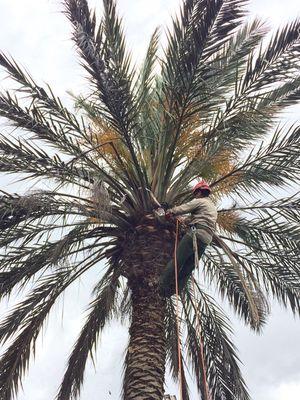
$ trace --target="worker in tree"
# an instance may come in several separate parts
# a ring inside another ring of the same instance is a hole
[[[179,243],[177,251],[178,283],[179,291],[184,287],[192,272],[198,260],[203,254],[206,248],[211,242],[215,229],[217,217],[217,209],[209,197],[211,193],[211,189],[205,180],[201,180],[193,189],[194,199],[187,203],[167,210],[166,214],[168,217],[180,215],[190,214],[190,215],[180,219],[188,226],[188,230]],[[175,293],[175,273],[174,260],[172,259],[167,265],[166,269],[161,278],[160,287],[160,291],[163,296],[168,297]]]

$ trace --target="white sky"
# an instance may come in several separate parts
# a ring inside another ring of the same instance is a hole
[[[70,39],[70,27],[65,17],[59,12],[61,8],[59,0],[0,0],[0,49],[11,54],[18,61],[27,68],[36,80],[49,83],[64,100],[67,89],[76,92],[84,88],[84,73],[76,61],[76,54]],[[295,400],[300,398],[300,352],[299,348],[300,328],[299,319],[294,319],[291,314],[275,306],[268,325],[262,336],[257,336],[235,321],[236,331],[235,341],[239,348],[245,377],[254,400]],[[53,398],[63,372],[67,354],[82,322],[82,311],[89,300],[89,290],[95,278],[96,271],[92,271],[81,284],[73,287],[65,298],[63,310],[64,322],[62,323],[62,302],[57,306],[48,323],[47,332],[39,343],[38,354],[24,385],[24,392],[18,396],[18,400],[48,400]],[[113,323],[103,336],[98,354],[98,367],[96,375],[91,365],[87,370],[85,387],[80,400],[115,400],[119,399],[123,358],[127,339],[127,328]],[[137,59],[143,57],[147,42],[155,27],[170,21],[169,16],[176,11],[179,0],[119,0],[119,7],[124,18],[129,43]],[[276,27],[299,14],[299,2],[295,0],[250,0],[249,8],[252,16],[257,15],[268,19],[270,26]],[[176,387],[169,384],[168,393],[175,393]],[[100,0],[92,0],[90,4],[101,4]],[[6,185],[6,180],[1,180],[0,187]],[[7,86],[6,80],[2,85]]]

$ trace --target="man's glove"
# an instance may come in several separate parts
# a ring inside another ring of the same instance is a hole
[[[165,216],[166,219],[169,220],[173,218],[174,216],[174,214],[169,210],[167,210]]]

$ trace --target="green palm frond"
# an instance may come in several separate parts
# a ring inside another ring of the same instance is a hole
[[[200,105],[197,97],[203,81],[202,71],[205,60],[223,44],[230,39],[232,31],[236,28],[243,14],[240,7],[245,1],[204,1],[186,1],[182,9],[180,19],[175,19],[173,25],[174,34],[169,34],[169,46],[166,52],[167,62],[163,65],[162,74],[163,83],[162,90],[167,105],[163,105],[166,109],[164,135],[160,142],[163,147],[158,150],[164,153],[164,164],[158,163],[158,168],[165,171],[164,176],[157,178],[161,187],[167,187],[176,167],[176,160],[173,160],[174,152],[180,136],[182,128],[192,116],[200,112],[204,102],[200,101]],[[164,192],[158,193],[159,197],[165,196]],[[210,89],[206,87],[205,92]]]
[[[299,271],[293,271],[293,268],[284,265],[282,266],[277,262],[261,261],[261,257],[258,257],[252,254],[251,258],[247,258],[243,257],[243,262],[255,272],[259,278],[260,283],[265,291],[285,307],[289,307],[295,315],[300,315],[300,304],[299,297],[300,293],[299,276]]]
[[[153,168],[152,161],[156,154],[156,139],[159,134],[159,125],[157,113],[153,112],[153,106],[160,103],[155,88],[158,84],[155,80],[155,67],[157,64],[159,35],[159,31],[157,28],[151,37],[146,56],[140,69],[136,85],[134,89],[137,105],[139,109],[139,122],[143,129],[140,129],[136,136],[137,141],[143,152],[144,164],[149,181],[152,181]]]
[[[232,252],[232,255],[228,262],[223,254],[218,251],[210,251],[206,254],[205,269],[212,283],[216,279],[218,289],[222,297],[227,299],[232,306],[234,311],[241,317],[255,330],[260,331],[266,321],[266,317],[269,310],[266,300],[252,272],[246,269],[242,258],[237,257],[237,253]]]
[[[83,381],[85,367],[89,355],[93,358],[92,350],[95,350],[99,336],[105,325],[112,317],[115,311],[116,305],[116,299],[118,279],[119,277],[117,273],[114,273],[104,281],[108,282],[102,286],[95,299],[89,306],[90,312],[86,322],[82,329],[72,352],[70,356],[67,368],[57,396],[57,400],[66,400],[78,398]]]
[[[252,142],[265,136],[266,131],[271,130],[277,121],[278,113],[289,106],[296,104],[299,97],[300,83],[299,76],[285,83],[277,88],[263,94],[258,94],[247,98],[237,112],[233,113],[225,118],[226,110],[217,114],[211,131],[209,135],[217,137],[220,141],[220,145],[225,149],[229,149],[233,152],[239,151]],[[226,106],[230,107],[231,98]]]
[[[232,185],[236,195],[242,189],[247,192],[259,190],[265,185],[272,186],[282,186],[285,184],[291,184],[298,181],[299,169],[299,144],[300,142],[299,127],[291,127],[285,132],[281,129],[276,130],[269,144],[264,146],[263,142],[257,152],[251,152],[247,158],[239,165],[233,166],[231,171],[227,174],[221,177],[212,183],[212,186],[216,186],[224,181],[237,178],[237,181]]]
[[[145,101],[147,104],[147,100],[153,100],[150,96],[152,94],[155,75],[154,67],[155,67],[158,55],[157,54],[158,50],[159,38],[160,34],[159,33],[159,29],[156,29],[152,35],[149,44],[147,52],[139,73],[139,77],[136,90],[137,94],[136,93],[138,103],[145,107]]]
[[[101,107],[103,115],[108,122],[113,126],[127,148],[129,152],[136,177],[133,179],[132,184],[137,180],[140,187],[140,200],[145,206],[147,203],[147,193],[144,189],[148,186],[145,174],[142,171],[137,156],[132,137],[136,129],[137,119],[130,82],[131,72],[129,73],[130,59],[125,50],[121,22],[116,14],[115,2],[111,0],[104,2],[104,8],[105,12],[101,27],[96,33],[95,23],[90,14],[86,1],[77,1],[71,0],[66,2],[66,13],[74,27],[74,39],[86,64],[88,71],[100,94]]]
[[[259,286],[263,288],[265,292],[270,293],[286,306],[289,305],[294,313],[299,313],[299,242],[300,238],[299,223],[299,204],[298,193],[285,198],[264,203],[260,202],[244,205],[235,205],[229,209],[219,211],[223,214],[229,213],[237,215],[231,228],[232,232],[226,232],[226,236],[221,236],[231,245],[237,248],[234,255],[238,262],[242,265],[245,272],[253,276]],[[213,255],[209,255],[209,264],[213,270]],[[218,260],[216,261],[214,270],[217,271]]]
[[[267,87],[275,82],[281,82],[286,79],[290,79],[294,74],[295,68],[299,67],[299,43],[300,33],[299,28],[300,24],[300,20],[296,19],[277,31],[276,33],[267,45],[265,50],[261,50],[256,57],[253,53],[250,57],[247,66],[247,70],[239,90],[243,93],[250,93],[262,87]]]
[[[270,253],[274,249],[274,254],[282,252],[293,253],[293,251],[296,256],[299,246],[300,234],[299,225],[296,226],[282,222],[274,222],[274,220],[269,217],[265,219],[255,220],[251,222],[241,221],[236,226],[236,234],[243,240],[251,246],[251,244],[265,250],[269,249]]]
[[[0,172],[19,173],[28,174],[27,178],[51,178],[65,184],[69,183],[87,187],[86,184],[93,182],[93,174],[90,168],[83,166],[75,166],[62,161],[58,153],[50,157],[44,150],[27,140],[16,140],[3,137],[5,136],[0,136],[0,155],[1,153],[0,168]]]
[[[75,266],[64,269],[62,268],[60,272],[52,274],[40,279],[40,283],[29,296],[28,300],[23,303],[18,307],[13,312],[1,326],[2,340],[7,340],[11,335],[16,333],[15,326],[15,321],[21,321],[18,325],[19,334],[8,347],[0,359],[0,365],[2,373],[0,379],[0,397],[10,400],[16,395],[22,377],[28,368],[31,354],[34,353],[36,340],[47,317],[52,307],[59,296],[77,278],[99,261],[99,252],[96,252],[96,256],[80,262]]]
[[[51,268],[52,266],[59,265],[60,269],[60,263],[65,262],[73,254],[81,255],[79,253],[92,246],[84,245],[84,239],[92,237],[90,231],[80,235],[81,227],[77,226],[66,235],[66,236],[59,240],[53,242],[49,241],[44,244],[33,246],[27,246],[23,245],[21,249],[14,247],[11,248],[7,255],[2,255],[1,260],[0,285],[1,289],[1,296],[9,295],[14,288],[18,285],[25,286],[28,281],[41,271]],[[99,252],[103,244],[93,244],[93,248],[99,248]]]
[[[0,116],[9,120],[11,125],[18,128],[24,129],[25,131],[33,133],[36,139],[43,140],[51,146],[58,148],[62,152],[71,156],[81,154],[80,146],[77,140],[73,140],[65,133],[63,128],[54,122],[51,118],[51,113],[49,119],[40,108],[33,104],[29,108],[25,108],[20,105],[17,98],[12,96],[9,92],[0,94]]]
[[[28,319],[22,319],[22,329],[17,337],[1,357],[0,362],[2,374],[0,380],[0,391],[1,397],[8,400],[14,398],[17,392],[22,376],[28,368],[31,353],[35,346],[36,340],[41,329],[42,325],[50,310],[56,298],[56,294],[58,286],[66,277],[66,272],[55,276],[55,280],[51,275],[51,282],[45,282],[50,295],[48,300],[37,307],[38,299],[34,311],[30,307]],[[13,328],[13,324],[9,322],[15,318],[11,317],[1,325],[2,337],[6,338],[11,335],[9,329]],[[40,294],[37,288],[37,292],[32,294],[38,298]],[[22,314],[22,306],[20,311],[16,310],[19,315]],[[42,291],[45,289],[42,285],[41,289]],[[16,317],[16,321],[18,321],[17,316]]]
[[[207,70],[203,74],[204,81],[203,84],[209,87],[212,92],[211,97],[214,97],[214,101],[219,104],[224,102],[226,95],[221,89],[235,89],[237,79],[244,73],[246,68],[245,64],[245,60],[247,60],[249,52],[256,48],[260,43],[267,31],[265,24],[261,21],[255,18],[253,21],[244,24],[237,29],[236,32],[227,42],[223,44],[219,51],[212,55],[212,59],[206,65]]]
[[[283,198],[267,202],[257,201],[251,204],[240,205],[236,203],[232,206],[228,208],[219,210],[219,213],[227,213],[229,212],[244,213],[249,216],[262,217],[262,218],[269,217],[275,221],[279,219],[283,219],[288,222],[295,223],[297,224],[299,216],[300,204],[299,192],[290,196]]]
[[[176,18],[173,23],[173,33],[169,33],[169,45],[166,52],[167,62],[164,68],[163,75],[168,85],[173,91],[174,99],[178,96],[188,96],[192,94],[191,87],[200,78],[199,73],[201,70],[201,61],[207,60],[212,54],[219,50],[224,43],[230,40],[230,35],[235,28],[239,25],[244,14],[241,8],[245,3],[244,1],[226,1],[219,0],[211,2],[205,0],[201,1],[194,1],[185,1],[182,8],[180,18]]]
[[[20,86],[20,93],[30,98],[37,106],[39,108],[50,114],[53,120],[57,123],[63,125],[64,131],[68,131],[68,134],[73,136],[75,138],[81,138],[85,131],[85,127],[83,121],[77,118],[76,115],[66,108],[58,97],[55,97],[51,89],[48,85],[45,87],[38,85],[28,73],[21,68],[13,58],[9,58],[4,54],[0,52],[0,65],[4,67],[8,73],[10,78],[17,82]]]
[[[250,398],[237,363],[238,359],[236,354],[236,350],[228,335],[232,333],[228,320],[224,315],[223,311],[216,305],[212,298],[205,293],[196,282],[196,291],[194,300],[190,293],[186,292],[186,296],[183,300],[185,317],[188,333],[186,341],[188,350],[188,355],[195,371],[198,371],[197,378],[199,392],[203,397],[202,375],[199,355],[200,349],[199,335],[202,335],[203,348],[209,388],[212,396],[217,399],[221,398],[228,399],[237,398],[245,400]],[[197,318],[199,319],[201,332],[196,330],[197,322]]]

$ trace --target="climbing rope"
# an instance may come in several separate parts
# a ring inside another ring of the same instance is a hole
[[[178,377],[179,381],[180,395],[179,400],[183,400],[183,390],[182,369],[181,347],[180,334],[180,327],[179,306],[179,295],[178,274],[177,249],[178,245],[179,227],[179,222],[177,218],[176,220],[176,233],[174,251],[174,260],[175,276],[175,280],[176,302],[176,315],[177,333],[178,345],[177,343],[178,353]]]
[[[203,374],[204,392],[204,396],[205,394],[204,400],[210,400],[211,398],[209,392],[208,384],[207,379],[206,368],[204,356],[204,346],[201,333],[201,326],[199,314],[193,299],[192,299],[194,310],[195,308],[196,322],[196,332],[198,332],[199,339],[200,343],[200,357]],[[194,276],[192,276],[193,288],[193,296],[195,299],[195,291],[196,293],[195,284],[195,280]]]
[[[179,231],[179,221],[180,220],[176,219],[176,233],[174,251],[174,257],[175,279],[176,303],[176,321],[177,325],[178,351],[178,374],[180,393],[180,400],[184,399],[183,398],[182,359],[181,354],[180,327],[179,304],[179,296],[178,273],[178,267],[177,254]],[[194,276],[192,276],[193,288],[193,299],[191,298],[195,312],[196,318],[196,333],[198,332],[199,339],[200,343],[200,357],[203,374],[204,392],[205,397],[204,400],[211,400],[207,379],[206,368],[204,354],[204,346],[201,333],[201,326],[197,308],[194,302],[195,294],[195,281]],[[195,232],[193,232],[193,247],[195,255],[195,267],[198,267],[199,261],[197,238]]]
[[[193,275],[192,277],[193,289],[193,295],[192,300],[196,318],[196,334],[198,331],[198,335],[200,343],[200,357],[203,374],[204,392],[204,400],[210,400],[209,390],[207,380],[206,368],[204,356],[204,346],[201,333],[201,325],[197,307],[194,302],[196,290],[195,279]],[[199,264],[198,243],[197,242],[196,232],[194,231],[193,231],[193,244],[195,263],[195,269],[198,268]]]

